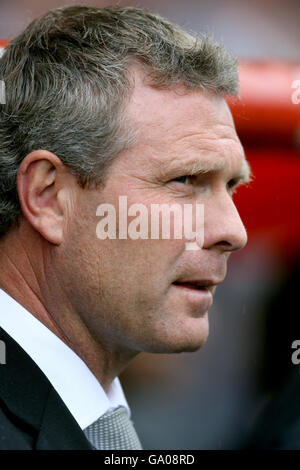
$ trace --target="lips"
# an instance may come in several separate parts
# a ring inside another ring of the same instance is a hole
[[[177,281],[173,283],[173,284],[179,287],[185,287],[190,289],[199,290],[208,290],[208,285],[203,284],[195,282],[181,282]]]
[[[185,308],[194,315],[202,317],[208,310],[211,306],[213,302],[213,295],[214,287],[211,282],[195,281],[188,281],[185,280],[181,281],[176,281],[172,283],[178,304],[183,308]]]
[[[174,285],[178,287],[184,287],[193,290],[208,292],[209,290],[212,294],[214,292],[216,285],[220,283],[224,279],[202,279],[200,280],[196,279],[190,280],[184,279],[182,280],[178,280],[173,282],[173,286]]]

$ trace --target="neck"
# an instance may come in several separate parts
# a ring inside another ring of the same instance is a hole
[[[101,345],[94,337],[83,320],[74,309],[61,287],[54,267],[49,263],[51,246],[36,232],[35,232],[25,223],[20,227],[12,230],[0,240],[0,287],[4,290],[55,334],[83,360],[95,376],[106,392],[107,392],[114,378],[120,374],[135,354],[127,351],[121,352],[115,348]]]

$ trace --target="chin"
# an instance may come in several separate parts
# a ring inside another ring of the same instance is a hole
[[[192,326],[189,322],[187,325],[182,325],[179,329],[169,328],[164,335],[160,335],[151,343],[151,350],[146,352],[167,354],[171,353],[194,352],[200,349],[205,343],[208,337],[209,329],[207,314],[205,316],[197,319],[193,319]]]

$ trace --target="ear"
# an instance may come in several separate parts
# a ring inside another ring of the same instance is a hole
[[[18,172],[17,181],[18,193],[21,207],[24,215],[34,229],[40,233],[45,239],[54,244],[58,245],[63,241],[64,225],[66,224],[69,213],[67,209],[66,198],[71,197],[71,187],[69,187],[69,178],[62,178],[63,174],[66,175],[67,171],[66,167],[56,155],[46,150],[38,150],[29,154],[23,159]],[[65,197],[60,197],[62,192]]]

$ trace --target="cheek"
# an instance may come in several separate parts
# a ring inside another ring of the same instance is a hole
[[[141,288],[141,283],[144,283],[143,289],[154,287],[160,291],[160,284],[165,285],[171,277],[174,265],[185,249],[185,239],[172,239],[174,231],[173,226],[173,216],[170,221],[170,229],[171,239],[161,239],[161,217],[159,239],[151,239],[151,204],[171,204],[175,201],[170,202],[170,198],[164,195],[165,201],[162,197],[162,189],[158,194],[158,189],[141,189],[121,182],[119,186],[113,185],[99,194],[99,204],[104,203],[111,204],[116,210],[116,239],[96,240],[95,245],[95,252],[99,258],[99,268],[111,278],[111,282],[124,285],[137,290]],[[146,239],[132,239],[128,230],[132,222],[136,221],[134,225],[135,233],[143,231],[137,221],[143,213],[138,211],[129,217],[128,212],[134,204],[142,204],[145,210],[146,218]],[[100,218],[95,216],[95,231]],[[119,196],[123,196],[121,205]],[[122,232],[123,239],[120,239],[120,232]],[[119,226],[122,219],[122,228]]]
[[[99,276],[98,281],[100,288],[102,300],[105,299],[106,310],[114,310],[125,316],[138,317],[142,322],[141,313],[151,316],[150,312],[158,311],[160,305],[164,304],[167,298],[171,283],[174,277],[174,266],[178,256],[178,249],[168,240],[107,240],[99,245]]]
[[[112,240],[98,241],[97,248],[97,256],[99,260],[99,266],[100,270],[105,272],[111,277],[122,280],[125,285],[131,282],[135,282],[135,287],[138,288],[141,282],[161,282],[169,278],[174,264],[180,255],[182,242],[178,240],[173,241],[167,240],[117,240]]]

